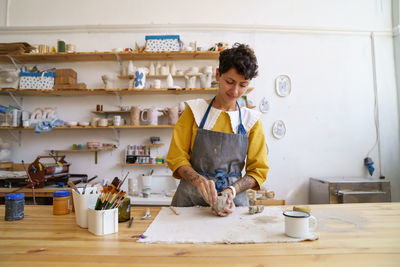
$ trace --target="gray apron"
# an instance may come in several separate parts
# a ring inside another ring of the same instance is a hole
[[[248,149],[248,139],[247,134],[243,126],[242,121],[240,108],[238,104],[239,116],[240,121],[238,129],[238,134],[218,132],[204,129],[203,128],[215,98],[213,98],[207,109],[199,126],[195,139],[191,158],[190,162],[194,170],[206,178],[215,182],[217,192],[221,192],[225,188],[233,184],[241,178],[241,171],[244,167]],[[181,207],[198,206],[209,206],[198,191],[197,188],[185,180],[181,179],[175,194],[171,205]],[[250,205],[245,191],[236,195],[234,202],[236,206],[246,206]]]

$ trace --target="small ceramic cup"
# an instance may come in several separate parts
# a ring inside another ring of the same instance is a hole
[[[98,126],[103,127],[109,126],[108,125],[108,120],[106,119],[100,119],[98,122]]]
[[[316,218],[308,213],[300,211],[286,211],[282,213],[285,217],[285,234],[290,237],[297,238],[306,238],[311,236],[312,231],[316,229],[318,224]],[[310,222],[313,223],[310,228]]]
[[[161,88],[161,80],[157,79],[155,80],[154,81],[154,88],[157,89]]]

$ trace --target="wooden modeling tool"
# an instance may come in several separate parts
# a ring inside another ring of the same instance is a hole
[[[78,189],[75,185],[75,184],[70,181],[69,180],[67,184],[72,188],[79,194],[80,194],[79,190]]]
[[[173,206],[169,206],[170,209],[177,215],[179,215],[179,213]]]

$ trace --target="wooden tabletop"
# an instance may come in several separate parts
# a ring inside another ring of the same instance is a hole
[[[189,265],[206,266],[224,265],[229,266],[360,266],[400,266],[400,203],[361,204],[311,205],[312,213],[319,220],[318,232],[320,236],[319,240],[293,243],[231,244],[150,244],[136,243],[135,236],[143,233],[158,213],[160,207],[150,207],[152,218],[145,220],[139,220],[144,214],[145,207],[132,207],[132,214],[135,218],[132,228],[128,228],[128,222],[120,223],[118,233],[102,236],[96,236],[76,225],[74,214],[52,216],[52,206],[35,206],[25,205],[25,219],[18,221],[5,221],[3,215],[0,221],[0,266],[90,266],[115,266],[142,265],[185,266]],[[5,213],[5,206],[0,205],[0,215]],[[293,206],[284,206],[283,209],[289,209]]]

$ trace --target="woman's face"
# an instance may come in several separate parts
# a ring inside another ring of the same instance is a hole
[[[216,80],[219,81],[219,85],[218,96],[222,98],[223,101],[227,104],[234,105],[237,100],[246,92],[250,82],[250,79],[246,80],[244,76],[238,73],[235,68],[231,68],[226,73],[220,74],[218,68],[216,71]]]

